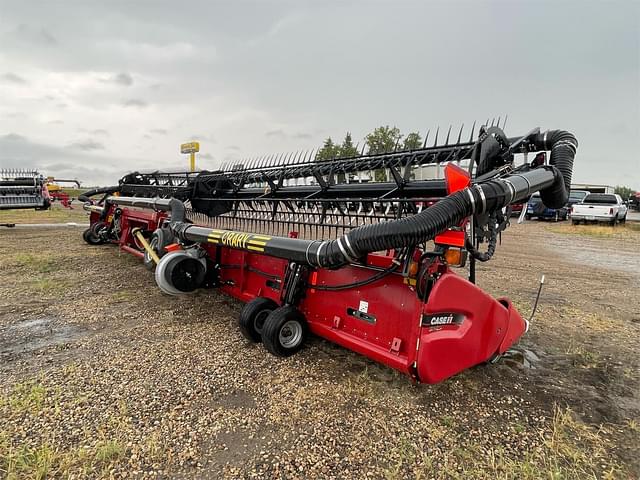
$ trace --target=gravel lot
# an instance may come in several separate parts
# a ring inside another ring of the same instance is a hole
[[[546,273],[547,282],[533,327],[510,357],[495,365],[477,367],[436,386],[417,385],[391,370],[315,337],[300,354],[280,360],[242,338],[235,324],[242,304],[211,290],[180,298],[164,296],[156,287],[152,275],[137,260],[111,246],[89,247],[81,241],[81,229],[0,229],[0,472],[10,478],[343,478],[633,478],[640,476],[638,448],[640,441],[640,307],[635,293],[640,282],[640,231],[627,227],[584,228],[532,222],[508,229],[494,261],[481,267],[478,282],[493,294],[510,296],[523,314],[528,315],[540,275]]]

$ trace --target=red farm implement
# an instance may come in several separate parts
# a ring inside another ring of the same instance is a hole
[[[507,299],[494,299],[475,285],[475,262],[489,260],[495,251],[498,236],[507,227],[511,204],[524,203],[531,194],[540,190],[546,204],[559,207],[566,203],[577,145],[575,137],[567,132],[534,130],[521,137],[508,138],[499,126],[482,126],[477,137],[465,142],[448,143],[412,150],[319,161],[312,155],[295,155],[255,160],[209,172],[177,173],[135,173],[125,176],[118,185],[85,193],[92,226],[83,235],[89,244],[116,243],[120,248],[141,258],[146,266],[155,270],[155,279],[162,292],[173,295],[189,293],[199,288],[216,288],[246,303],[238,320],[241,334],[277,356],[287,356],[299,351],[310,332],[399,370],[418,381],[436,383],[470,367],[499,357],[524,334],[528,325]],[[444,180],[425,180],[415,172],[433,165],[444,167]],[[527,153],[550,151],[548,164],[527,164]],[[523,154],[525,161],[517,165],[515,157]],[[368,181],[385,176],[385,181]]]

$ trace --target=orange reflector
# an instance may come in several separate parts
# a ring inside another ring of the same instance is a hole
[[[419,266],[417,262],[413,261],[409,264],[408,272],[408,276],[411,278],[415,278],[418,272]]]
[[[176,251],[181,249],[181,248],[180,244],[176,243],[173,243],[166,246],[165,245],[165,249],[167,252],[171,252]]]
[[[463,258],[461,249],[457,249],[449,248],[445,253],[445,259],[448,265],[461,265],[463,261]]]
[[[469,186],[471,182],[468,172],[453,163],[448,163],[445,167],[444,172],[447,191],[448,194],[461,190]]]

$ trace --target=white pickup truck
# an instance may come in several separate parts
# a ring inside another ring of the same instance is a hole
[[[573,205],[571,211],[571,219],[574,226],[582,222],[607,222],[612,225],[625,222],[627,216],[628,208],[626,204],[618,194],[591,193],[586,196],[582,202]]]

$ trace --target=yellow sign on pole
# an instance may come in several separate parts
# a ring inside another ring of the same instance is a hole
[[[180,145],[180,149],[181,153],[186,154],[190,154],[190,171],[195,171],[195,153],[199,151],[199,142],[189,142]]]

